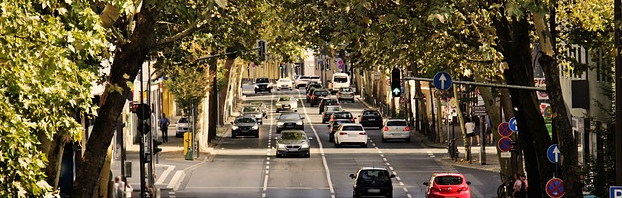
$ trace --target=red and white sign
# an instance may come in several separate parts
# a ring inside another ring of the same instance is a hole
[[[386,79],[386,85],[389,86],[391,85],[391,80],[390,79]]]
[[[401,97],[400,99],[400,103],[403,104],[408,103],[407,97]]]
[[[554,179],[550,179],[546,184],[546,193],[552,198],[559,198],[564,196],[565,192],[564,184],[562,180],[558,178],[552,178]]]

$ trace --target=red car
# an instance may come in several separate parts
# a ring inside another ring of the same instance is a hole
[[[422,183],[427,186],[426,191],[426,198],[445,198],[449,197],[456,198],[471,198],[470,188],[469,186],[471,183],[465,179],[464,175],[457,173],[434,173],[428,182]]]

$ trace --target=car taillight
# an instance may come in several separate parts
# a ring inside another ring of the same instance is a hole
[[[341,105],[338,103],[336,103],[336,105]]]
[[[352,118],[351,121],[354,122],[354,118]]]
[[[430,191],[433,192],[441,192],[441,191],[440,187],[439,187],[434,186],[430,188]]]
[[[366,132],[360,132],[359,135],[366,135]]]
[[[462,186],[458,188],[457,191],[459,192],[464,191],[468,191],[468,186]]]
[[[330,121],[334,121],[334,118],[331,118]]]
[[[344,132],[340,132],[339,135],[346,135],[348,134]]]
[[[385,128],[382,130],[387,131],[390,129],[388,127],[383,127]]]
[[[409,131],[410,129],[407,125],[404,129],[404,131]]]

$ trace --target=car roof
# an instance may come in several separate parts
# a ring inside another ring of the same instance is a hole
[[[374,109],[365,109],[362,111],[373,111],[380,112],[378,110]]]
[[[328,108],[329,107],[342,107],[339,105],[326,105],[328,106],[324,106]]]
[[[464,175],[460,173],[433,173],[432,177],[433,175],[433,177],[448,176],[457,176],[464,177]]]
[[[387,168],[381,167],[362,167],[358,170],[387,170]]]
[[[302,130],[292,129],[286,129],[288,130],[284,130],[280,132],[301,132],[306,134],[306,132]]]
[[[335,113],[342,114],[351,114],[351,112],[347,111],[340,111],[342,112],[337,112]]]
[[[362,125],[357,123],[344,123],[340,125],[343,126],[361,126],[362,128]]]
[[[404,119],[390,118],[386,120],[388,121],[386,122],[391,121],[405,121],[403,122],[407,121]]]
[[[295,112],[284,112],[280,114],[283,115],[294,114],[301,115],[299,113]]]

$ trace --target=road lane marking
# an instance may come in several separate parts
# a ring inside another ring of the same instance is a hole
[[[175,166],[165,165],[160,165],[163,166],[167,166],[166,170],[162,173],[156,182],[155,185],[159,185],[163,184],[163,183],[170,173],[174,170]]]
[[[335,193],[333,185],[331,178],[330,170],[327,163],[326,156],[325,156],[322,142],[320,140],[319,135],[312,122],[308,121],[309,125],[313,131],[318,143],[322,160],[325,171],[329,189],[331,194],[331,197],[335,198]],[[305,105],[301,100],[302,107],[306,118],[310,118]],[[298,90],[298,96],[300,99],[300,90]]]
[[[269,177],[270,158],[272,149],[271,150],[272,130],[274,124],[273,119],[274,121],[273,108],[274,95],[275,94],[271,93],[270,106],[270,118],[269,125],[270,123],[268,134],[268,138],[267,151],[266,155],[267,155],[266,161],[266,165],[263,186],[262,198],[265,198],[268,185]]]
[[[174,189],[172,190],[177,191],[181,183],[180,179],[182,179],[186,176],[185,175],[184,171],[178,170],[180,171],[176,171],[176,172],[171,180],[167,186],[168,189]]]

